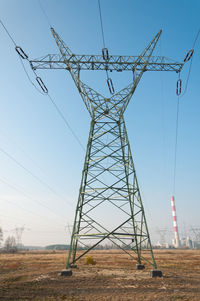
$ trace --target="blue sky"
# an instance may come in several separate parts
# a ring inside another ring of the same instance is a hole
[[[10,234],[9,230],[25,225],[26,229],[23,235],[23,244],[45,245],[52,243],[62,243],[69,242],[68,225],[72,224],[77,200],[84,157],[84,152],[72,134],[62,121],[47,97],[37,92],[27,79],[13,44],[0,25],[0,52],[1,84],[0,101],[1,105],[0,132],[0,224],[3,228],[5,237]],[[139,84],[125,114],[129,138],[148,223],[153,242],[158,240],[157,229],[167,229],[173,232],[170,202],[173,186],[176,108],[177,104],[176,88],[177,74],[169,72],[146,72]],[[148,44],[159,30],[163,32],[154,54],[163,56],[182,62],[188,50],[192,48],[194,40],[200,27],[199,21],[200,1],[188,1],[159,1],[101,0],[102,13],[106,46],[111,54],[138,55]],[[199,220],[200,207],[199,202],[200,163],[199,156],[200,149],[199,128],[200,105],[199,88],[200,52],[200,37],[196,43],[191,73],[187,90],[180,102],[175,199],[180,233],[192,226],[200,227]],[[103,48],[97,0],[59,0],[40,0],[52,26],[75,54],[100,54]],[[37,1],[9,0],[0,0],[0,17],[17,44],[33,59],[51,53],[58,53],[58,49],[49,29],[49,25]],[[62,70],[43,70],[38,73],[46,84],[52,97],[60,108],[84,146],[87,142],[90,119],[86,109],[69,74]],[[92,74],[85,71],[84,78],[89,84],[101,92],[108,94],[105,84],[105,74]],[[131,74],[124,74],[119,84],[117,76],[113,75],[116,90],[129,82]],[[181,73],[184,89],[189,67],[188,62]],[[5,152],[11,156],[32,173],[32,175],[13,161]],[[29,66],[24,63],[33,81],[34,77]]]

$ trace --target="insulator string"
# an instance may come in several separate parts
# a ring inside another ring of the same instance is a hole
[[[189,69],[187,77],[184,91],[180,97],[180,98],[184,96],[187,91],[189,80],[191,74],[192,66],[194,55],[191,55],[191,57]],[[195,46],[200,34],[200,29],[199,29],[196,36],[192,46],[192,49],[190,50],[193,50],[192,54],[193,54]]]
[[[103,44],[102,54],[103,58],[105,61],[106,64],[109,60],[109,58],[108,49],[106,47],[105,40],[103,24],[101,8],[100,0],[98,0],[98,4],[100,20],[102,36]],[[107,65],[105,65],[106,76],[107,80],[107,85],[110,93],[113,94],[114,94],[115,91],[114,88],[112,80],[109,76],[108,73]]]

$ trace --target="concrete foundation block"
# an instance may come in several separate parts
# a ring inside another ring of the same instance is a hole
[[[78,267],[77,266],[76,264],[72,264],[71,263],[70,268],[74,269]]]
[[[145,266],[142,264],[136,264],[136,268],[137,270],[141,270],[145,269]]]
[[[150,276],[153,277],[162,277],[163,275],[162,276],[162,271],[160,270],[153,270],[150,272]]]
[[[61,271],[61,276],[72,276],[72,270],[70,269],[66,269]]]

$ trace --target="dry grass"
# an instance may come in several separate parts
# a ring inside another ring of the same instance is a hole
[[[163,272],[163,278],[150,278],[149,275],[151,268],[148,264],[145,270],[141,271],[135,269],[135,263],[127,255],[115,250],[109,251],[93,251],[90,254],[97,265],[85,265],[85,257],[78,264],[78,268],[73,270],[73,277],[60,277],[60,271],[64,268],[67,256],[66,252],[30,252],[15,254],[0,254],[0,300],[6,301],[25,300],[43,301],[80,300],[123,300],[157,300],[161,301],[185,300],[200,301],[200,251],[190,250],[156,250],[155,255],[159,267]]]

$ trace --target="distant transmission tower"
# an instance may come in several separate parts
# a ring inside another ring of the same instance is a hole
[[[75,267],[76,262],[99,244],[103,244],[108,240],[118,248],[137,260],[137,269],[144,269],[143,261],[150,263],[154,269],[152,276],[161,275],[161,271],[156,271],[157,267],[154,257],[137,179],[124,119],[124,113],[135,90],[142,76],[145,71],[171,71],[180,72],[183,64],[173,62],[164,57],[152,56],[153,52],[161,34],[161,30],[139,56],[124,56],[108,55],[107,49],[103,49],[103,55],[74,55],[52,27],[51,30],[61,54],[49,54],[39,59],[30,61],[33,70],[40,69],[64,69],[69,71],[91,117],[91,124],[82,176],[71,239],[71,244],[66,268]],[[80,80],[80,70],[126,71],[130,71],[133,75],[133,81],[126,87],[115,94],[111,79],[107,78],[108,86],[112,96],[108,98],[103,96]],[[82,252],[77,252],[78,247],[82,247]]]
[[[160,238],[159,242],[163,248],[164,245],[165,247],[166,245],[166,236],[168,232],[168,230],[166,229],[158,229],[156,232],[158,233]]]
[[[22,235],[25,229],[25,227],[23,226],[21,227],[17,227],[12,230],[13,231],[14,231],[16,239],[17,246],[20,247],[22,246]]]
[[[190,231],[192,231],[194,236],[194,239],[193,244],[196,246],[194,247],[198,247],[199,249],[200,245],[200,228],[197,228],[191,227]]]

